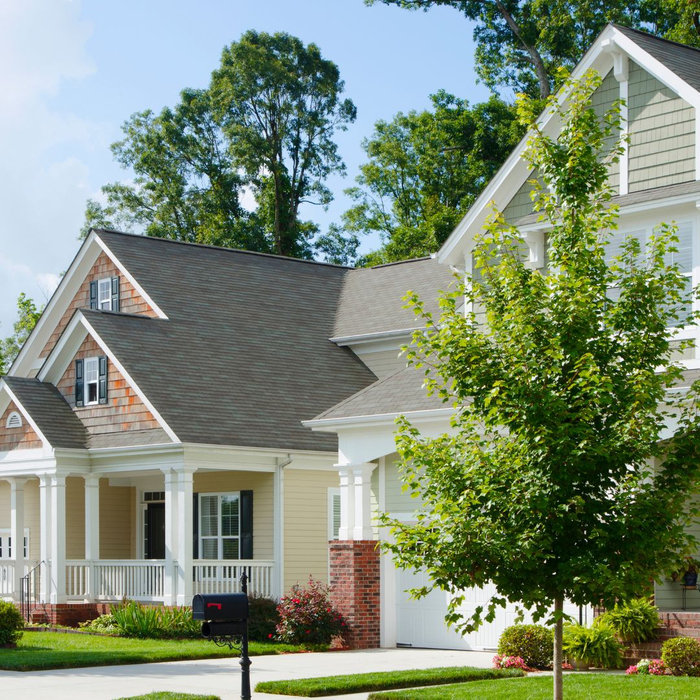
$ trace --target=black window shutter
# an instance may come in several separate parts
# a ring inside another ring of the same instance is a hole
[[[75,362],[75,393],[74,395],[76,407],[82,407],[84,404],[84,389],[83,366],[83,360],[78,358]]]
[[[253,491],[240,491],[240,540],[241,544],[240,551],[240,559],[253,559]]]
[[[108,376],[107,367],[108,364],[106,356],[100,356],[98,359],[98,364],[99,368],[98,373],[98,388],[99,404],[107,404],[107,380]]]
[[[193,559],[199,559],[199,550],[198,533],[199,529],[198,514],[198,495],[196,492],[193,496],[193,507],[192,511],[193,527]]]
[[[120,312],[120,278],[117,276],[111,278],[111,310],[116,312]]]
[[[97,281],[90,281],[89,296],[90,309],[98,309],[98,285]]]

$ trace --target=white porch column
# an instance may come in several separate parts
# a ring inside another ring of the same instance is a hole
[[[40,558],[42,563],[40,566],[40,594],[42,603],[46,603],[50,602],[51,589],[51,565],[52,521],[51,513],[52,507],[52,495],[51,477],[45,475],[40,477]]]
[[[164,470],[165,484],[165,569],[164,592],[164,601],[166,605],[175,605],[177,601],[177,585],[178,581],[177,566],[178,548],[177,544],[178,536],[178,473],[172,470]]]
[[[273,557],[274,565],[271,586],[272,598],[279,599],[284,592],[284,465],[278,464],[273,477]]]
[[[11,542],[12,554],[14,561],[14,579],[13,586],[14,596],[18,601],[20,597],[21,580],[24,575],[24,566],[25,562],[24,551],[25,510],[24,493],[24,486],[27,479],[10,478],[11,494],[10,502],[11,528]]]
[[[354,522],[355,514],[355,494],[353,477],[349,465],[337,465],[339,475],[340,507],[340,515],[339,540],[348,540],[353,539]]]
[[[178,514],[177,523],[178,527],[177,542],[177,565],[174,569],[177,573],[177,605],[192,605],[193,589],[193,475],[194,470],[187,469],[178,473]],[[166,510],[167,508],[167,493],[166,495]]]
[[[54,604],[64,603],[66,599],[66,581],[65,554],[66,544],[65,533],[66,525],[65,490],[66,476],[52,475],[51,480],[51,565],[50,602]]]
[[[349,465],[352,473],[354,488],[354,525],[352,533],[352,539],[357,540],[369,540],[374,539],[374,535],[371,520],[371,476],[372,472],[376,467],[377,463],[365,463]]]
[[[85,497],[85,550],[84,555],[89,567],[88,584],[89,595],[93,598],[97,595],[94,564],[100,558],[99,497],[99,477],[92,475],[84,475]]]

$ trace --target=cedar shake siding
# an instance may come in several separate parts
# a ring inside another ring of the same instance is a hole
[[[77,309],[90,308],[90,282],[106,278],[119,277],[119,311],[125,313],[145,315],[151,317],[156,317],[156,314],[140,295],[133,286],[124,276],[111,259],[105,253],[101,253],[73,300],[54,330],[49,340],[40,355],[41,359],[47,357],[57,342],[64,329]]]
[[[42,447],[42,441],[14,403],[10,402],[9,406],[0,418],[0,452],[9,451],[17,449],[33,449]],[[13,412],[18,413],[21,417],[22,423],[21,427],[11,428],[6,427],[8,419]]]
[[[82,407],[75,407],[75,360],[102,356],[105,354],[92,337],[87,337],[67,368],[57,386],[60,392],[82,421],[90,435],[129,431],[158,429],[160,425],[114,365],[108,361],[107,366],[107,405],[98,404]]]

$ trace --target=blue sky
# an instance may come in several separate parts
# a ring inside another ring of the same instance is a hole
[[[0,335],[9,335],[15,316],[15,300],[22,290],[43,304],[77,251],[86,198],[98,198],[101,184],[131,177],[112,161],[109,145],[120,137],[120,125],[135,111],[175,104],[182,87],[206,87],[212,70],[218,65],[221,49],[249,29],[288,32],[319,46],[324,56],[338,64],[348,95],[358,107],[358,121],[336,139],[349,171],[346,179],[334,178],[328,183],[337,197],[326,214],[315,208],[311,214],[324,228],[348,207],[341,189],[351,185],[364,158],[361,143],[378,119],[390,119],[396,112],[429,107],[429,94],[443,88],[474,103],[489,97],[486,88],[476,82],[473,65],[472,25],[454,9],[441,7],[422,14],[379,5],[368,7],[358,0],[152,0],[2,0],[0,8],[0,150]],[[376,246],[377,240],[365,242],[365,249]]]

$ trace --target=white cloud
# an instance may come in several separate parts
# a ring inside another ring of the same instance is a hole
[[[0,5],[0,94],[4,95],[0,115],[0,198],[0,332],[0,336],[8,333],[15,318],[17,296],[24,291],[41,304],[55,287],[58,273],[66,269],[77,249],[77,235],[82,219],[85,201],[94,189],[88,166],[76,156],[66,154],[78,150],[76,146],[89,149],[108,143],[108,128],[52,107],[51,99],[59,94],[65,81],[82,79],[94,73],[97,68],[85,49],[93,27],[81,18],[81,2],[64,0],[1,0]]]

